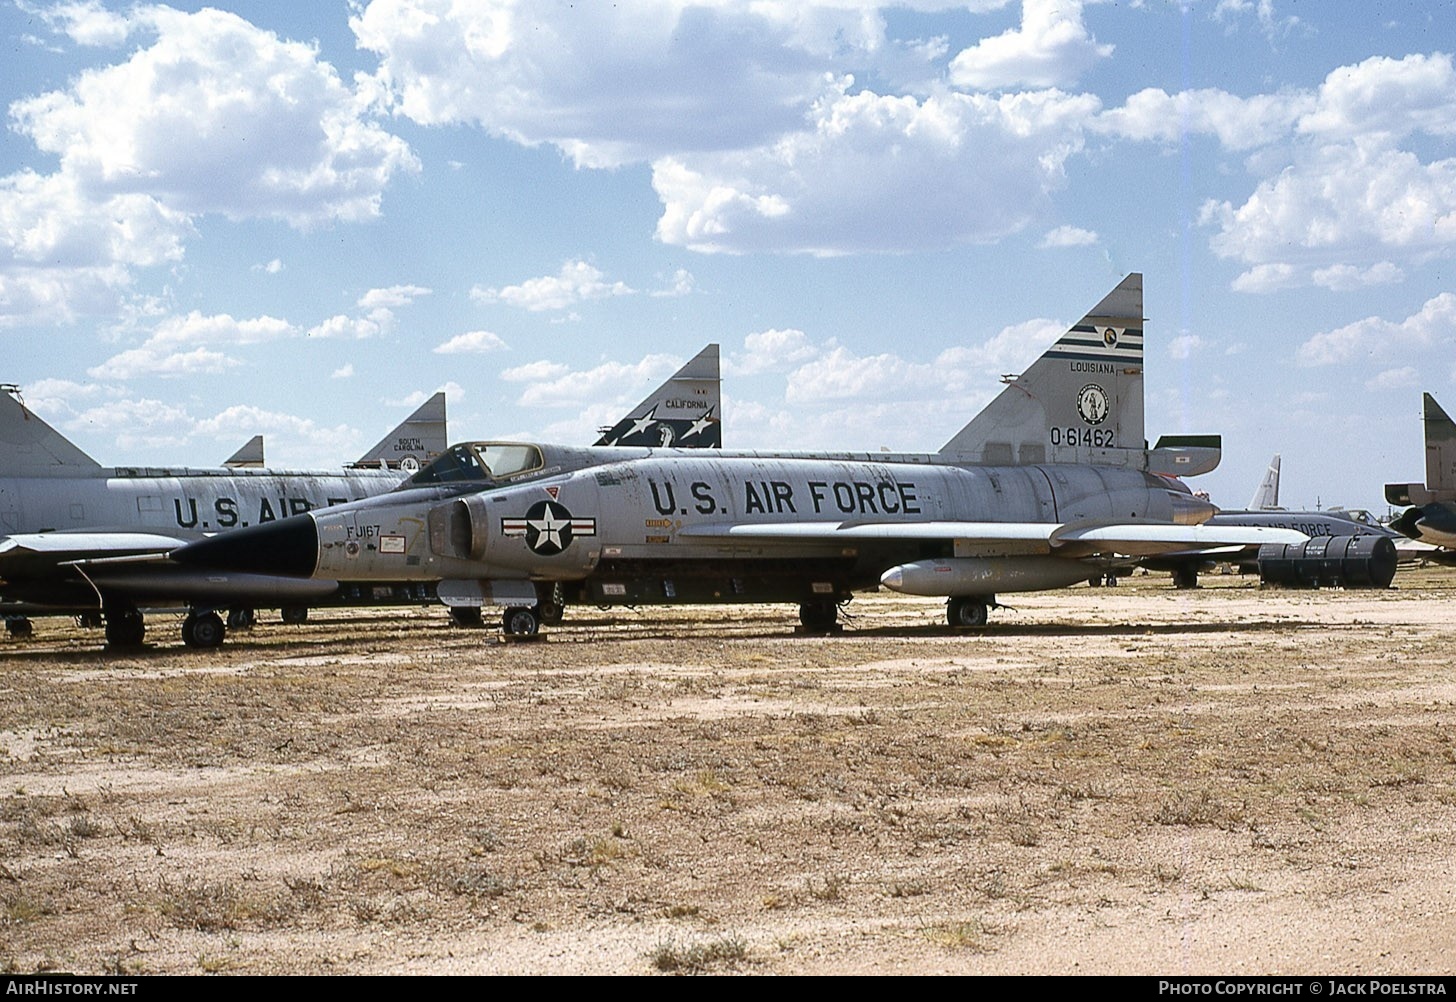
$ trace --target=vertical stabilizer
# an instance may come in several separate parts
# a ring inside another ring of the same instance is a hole
[[[681,448],[721,448],[721,389],[719,344],[713,343],[703,349],[615,425],[601,429],[601,437],[593,444],[599,446],[669,446]]]
[[[1248,507],[1252,510],[1279,510],[1279,494],[1281,459],[1280,454],[1275,454],[1272,459],[1258,487],[1254,493]]]
[[[256,435],[243,446],[228,459],[224,463],[225,467],[234,469],[247,468],[263,468],[265,464],[264,453],[264,440],[262,435]]]
[[[101,472],[99,464],[26,407],[20,398],[18,387],[0,386],[0,476],[76,475]]]
[[[1432,492],[1456,492],[1456,425],[1430,393],[1423,393],[1426,460],[1426,488]]]
[[[1007,387],[940,451],[951,462],[1002,465],[1044,463],[1095,463],[1146,468],[1147,454],[1144,433],[1143,376],[1143,286],[1141,273],[1131,273],[1022,374],[1004,379]]]
[[[446,400],[444,392],[437,392],[403,422],[352,465],[359,467],[377,467],[415,472],[448,448],[446,417]]]

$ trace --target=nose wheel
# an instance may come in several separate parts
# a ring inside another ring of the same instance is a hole
[[[510,607],[504,611],[502,619],[502,628],[505,635],[509,637],[529,637],[538,633],[540,621],[534,609],[523,607]]]

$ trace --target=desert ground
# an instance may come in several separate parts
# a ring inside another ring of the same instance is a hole
[[[41,619],[31,640],[0,639],[0,971],[147,974],[1142,974],[1451,974],[1456,942],[1456,570],[1401,570],[1390,591],[1279,591],[1235,575],[1207,575],[1196,591],[1173,590],[1166,575],[1008,598],[984,631],[951,631],[938,601],[869,594],[850,603],[842,633],[802,636],[789,606],[568,610],[566,622],[533,642],[503,642],[492,630],[452,628],[441,608],[325,613],[286,627],[272,613],[213,652],[183,648],[170,617],[152,617],[147,648],[120,656],[103,650],[99,631]]]

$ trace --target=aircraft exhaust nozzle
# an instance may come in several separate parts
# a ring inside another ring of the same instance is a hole
[[[196,568],[306,578],[312,576],[317,566],[319,553],[319,539],[316,525],[312,516],[304,514],[254,526],[225,531],[209,538],[182,546],[168,554],[173,562]]]
[[[1172,522],[1182,525],[1195,525],[1202,524],[1219,511],[1218,507],[1204,499],[1180,491],[1168,490],[1167,492],[1172,510]]]

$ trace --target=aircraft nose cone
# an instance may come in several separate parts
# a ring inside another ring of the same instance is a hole
[[[306,577],[312,576],[317,564],[319,547],[317,527],[311,515],[300,515],[273,522],[223,532],[172,551],[170,558],[175,562],[204,569]]]

